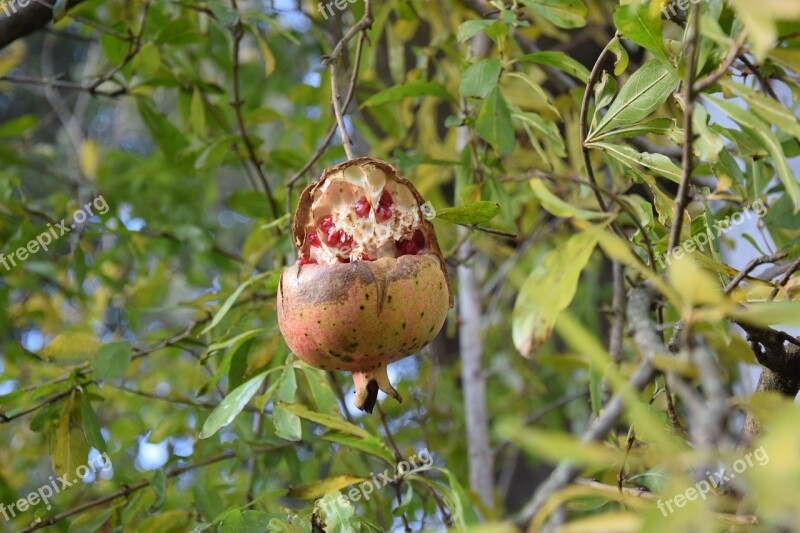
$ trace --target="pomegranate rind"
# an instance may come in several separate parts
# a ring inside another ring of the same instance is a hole
[[[434,257],[422,255],[331,265],[296,265],[284,271],[279,288],[278,309],[279,326],[289,347],[306,363],[325,370],[363,371],[380,368],[417,352],[434,339],[444,324],[449,306],[449,294],[445,276]]]

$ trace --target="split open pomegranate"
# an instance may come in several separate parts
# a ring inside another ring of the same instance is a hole
[[[311,185],[302,193],[294,221],[293,234],[299,257],[298,262],[283,273],[278,298],[278,316],[280,328],[289,347],[306,363],[327,370],[348,370],[352,372],[356,391],[355,403],[362,410],[372,412],[380,389],[400,401],[400,396],[389,382],[386,367],[390,363],[418,352],[438,334],[453,303],[450,281],[433,227],[420,210],[424,201],[412,183],[398,176],[394,168],[384,162],[361,157],[327,169],[319,181]]]

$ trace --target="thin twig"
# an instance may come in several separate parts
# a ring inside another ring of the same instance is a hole
[[[580,111],[579,127],[580,137],[580,146],[584,165],[588,179],[592,184],[597,185],[597,182],[592,165],[588,147],[586,146],[586,142],[588,134],[588,119],[589,107],[595,84],[599,81],[600,75],[604,66],[612,45],[618,41],[619,37],[617,33],[612,40],[608,42],[598,57],[590,74],[585,92],[583,98]],[[597,189],[593,188],[591,189],[602,211],[607,211],[608,207]]]
[[[668,250],[674,249],[680,240],[683,221],[683,214],[689,202],[689,193],[691,177],[694,169],[693,147],[694,139],[693,122],[694,102],[696,95],[695,80],[700,38],[700,7],[695,5],[692,11],[692,19],[689,23],[688,28],[689,35],[687,39],[686,53],[688,57],[686,71],[686,79],[684,89],[684,119],[683,123],[685,135],[682,158],[682,175],[676,199]]]
[[[98,499],[86,503],[38,522],[20,531],[19,533],[26,533],[44,528],[55,524],[63,520],[123,497],[127,497],[131,494],[148,487],[152,483],[152,479],[144,479]],[[171,470],[165,474],[166,479],[172,478],[193,470],[229,459],[237,457],[236,452],[230,451],[222,454]],[[254,449],[253,453],[257,454],[280,450],[293,446],[294,444],[288,443],[274,446],[266,446]]]
[[[754,269],[764,264],[774,263],[786,257],[786,252],[780,252],[773,256],[764,256],[751,260],[731,281],[724,289],[724,294],[730,294]]]
[[[339,124],[335,120],[312,156],[286,183],[290,187],[298,181],[324,153],[333,137]],[[363,30],[361,34],[357,45],[355,58],[352,71],[349,88],[342,107],[343,113],[347,113],[348,108],[354,96],[364,44],[367,39],[366,30]]]
[[[791,279],[792,275],[800,269],[800,257],[798,257],[781,279],[778,282],[777,286],[774,288],[769,297],[769,301],[774,300],[781,288],[785,287]]]
[[[240,79],[240,45],[244,35],[244,27],[240,16],[231,29],[233,40],[232,48],[233,54],[232,62],[233,92],[233,100],[231,104],[235,112],[238,128],[249,158],[264,189],[273,219],[278,219],[278,212],[267,177],[264,173],[261,162],[248,135],[242,111],[243,102],[241,98]],[[237,0],[231,0],[232,8],[238,12]],[[281,227],[276,226],[276,233],[282,233]]]
[[[403,460],[402,454],[396,443],[384,413],[379,403],[376,407],[389,444],[393,452],[396,464],[396,468]],[[402,505],[401,480],[398,480],[391,483],[395,492],[398,505]],[[407,533],[412,533],[405,513],[401,513],[401,519]]]
[[[349,138],[342,111],[337,83],[336,69],[336,65],[335,61],[331,61],[329,66],[332,98],[333,108],[341,138],[343,147],[349,160],[354,159],[351,139]]]
[[[698,94],[706,90],[719,81],[728,71],[738,56],[746,39],[746,32],[742,31],[734,42],[728,54],[717,70],[705,78],[694,84],[693,93]],[[699,28],[696,24],[694,32],[699,33]]]

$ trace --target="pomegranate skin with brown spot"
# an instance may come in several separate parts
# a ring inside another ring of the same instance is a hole
[[[292,229],[300,260],[285,270],[281,278],[277,304],[279,327],[290,349],[309,365],[326,370],[352,371],[356,390],[356,407],[372,413],[379,389],[401,402],[400,396],[390,383],[386,369],[388,364],[418,352],[439,333],[453,304],[452,290],[444,261],[432,225],[423,217],[420,207],[424,201],[411,183],[399,177],[391,165],[368,158],[359,158],[326,170],[319,182],[312,184],[302,193]],[[419,249],[415,254],[405,254],[397,250],[397,243],[415,239]],[[333,242],[324,235],[339,231],[353,237]],[[376,216],[375,212],[386,206],[391,201],[390,216]],[[361,202],[365,197],[372,203],[368,211]]]

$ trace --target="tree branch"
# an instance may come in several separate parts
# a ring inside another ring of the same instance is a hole
[[[694,168],[693,149],[694,139],[693,122],[694,102],[696,95],[695,81],[700,38],[700,7],[695,5],[692,11],[692,19],[689,24],[686,52],[687,57],[686,78],[684,89],[684,119],[683,124],[685,135],[682,158],[682,165],[683,171],[676,199],[668,250],[672,250],[680,241],[681,232],[683,223],[683,214],[689,202],[689,193],[691,177]]]
[[[76,515],[123,497],[126,497],[151,485],[151,479],[145,479],[98,499],[81,505],[38,522],[20,531],[19,533],[26,533],[44,528]],[[193,470],[229,459],[237,457],[236,452],[231,451],[187,465],[173,469],[165,474],[166,479],[173,478]],[[292,442],[280,445],[259,447],[253,450],[254,454],[264,453],[292,447]]]
[[[655,295],[651,288],[635,288],[630,293],[627,308],[628,323],[633,331],[633,341],[640,350],[642,360],[629,381],[630,388],[636,391],[641,391],[650,383],[656,374],[652,361],[656,354],[668,352],[654,323],[650,318],[650,308]],[[565,460],[560,463],[551,473],[547,480],[538,487],[528,504],[516,515],[515,521],[519,523],[527,523],[544,507],[550,497],[570,483],[580,471],[571,461]],[[581,438],[585,443],[596,442],[604,438],[611,430],[624,411],[624,391],[618,391],[612,398],[598,417],[590,425]]]

